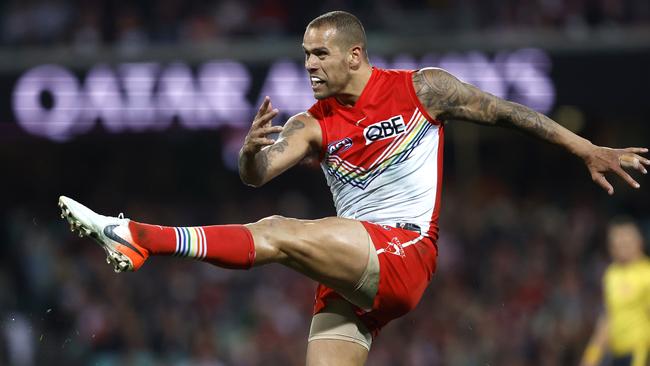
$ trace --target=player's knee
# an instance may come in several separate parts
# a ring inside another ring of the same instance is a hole
[[[259,232],[265,243],[267,245],[277,251],[278,258],[290,258],[304,260],[318,256],[318,251],[323,249],[323,243],[333,244],[334,243],[347,243],[354,239],[347,232],[339,229],[340,225],[336,218],[324,219],[314,221],[310,220],[303,220],[274,215],[265,218],[251,225]]]
[[[303,237],[302,222],[301,220],[293,219],[278,215],[274,215],[262,219],[252,225],[263,237],[267,244],[282,251],[286,251],[292,248],[300,246],[303,241],[301,238]]]
[[[287,218],[283,216],[279,215],[273,215],[261,219],[254,224],[258,225],[271,227],[280,225],[287,220]]]

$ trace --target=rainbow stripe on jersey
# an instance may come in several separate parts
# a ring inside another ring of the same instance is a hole
[[[205,259],[207,252],[207,242],[204,230],[200,227],[175,227],[176,241],[176,249],[174,253],[175,256],[186,257],[198,259]]]
[[[327,172],[341,182],[358,188],[365,189],[371,182],[385,171],[392,165],[397,164],[408,159],[415,148],[419,145],[429,129],[433,126],[423,115],[417,108],[415,110],[410,120],[407,124],[407,130],[402,134],[395,138],[376,160],[366,169],[351,163],[342,159],[336,155],[328,155],[325,162],[327,167]]]

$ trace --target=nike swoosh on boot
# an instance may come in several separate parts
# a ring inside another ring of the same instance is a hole
[[[104,235],[113,240],[131,249],[144,258],[144,255],[134,246],[130,243],[113,232],[113,229],[120,225],[107,225],[103,230]]]

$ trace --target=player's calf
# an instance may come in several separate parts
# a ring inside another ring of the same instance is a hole
[[[99,215],[81,204],[67,197],[61,196],[59,202],[63,217],[70,223],[72,231],[78,231],[80,236],[92,236],[107,253],[107,262],[113,265],[116,272],[137,270],[150,255],[171,255],[201,260],[226,268],[245,269],[252,267],[255,256],[255,249],[250,231],[242,225],[226,225],[195,227],[167,227],[140,223],[124,218]]]

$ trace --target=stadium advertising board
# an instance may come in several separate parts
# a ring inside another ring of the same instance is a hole
[[[265,73],[254,72],[250,66],[234,60],[215,60],[191,66],[183,62],[164,64],[155,62],[99,64],[80,74],[74,73],[64,65],[44,64],[25,71],[16,81],[11,92],[11,107],[14,121],[27,134],[56,141],[68,141],[79,137],[100,125],[102,130],[111,133],[165,132],[175,123],[187,130],[216,129],[225,126],[247,128],[258,104],[265,95],[269,95],[275,107],[280,109],[284,117],[306,110],[314,101],[309,82],[301,62],[293,60],[277,60],[270,65]],[[412,69],[428,66],[442,67],[460,78],[496,95],[524,104],[545,113],[551,111],[556,99],[555,86],[550,76],[551,58],[539,49],[520,49],[491,55],[479,52],[451,53],[440,55],[428,55],[417,58],[410,55],[399,55],[389,60],[372,57],[372,64],[381,67]]]

